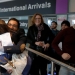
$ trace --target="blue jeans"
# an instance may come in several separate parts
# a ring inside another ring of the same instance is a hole
[[[64,67],[61,67],[59,73],[59,75],[75,75],[75,72],[72,71]]]
[[[27,58],[27,64],[22,73],[23,75],[27,75],[30,69],[32,61],[29,55]]]

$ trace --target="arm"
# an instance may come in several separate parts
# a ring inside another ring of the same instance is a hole
[[[24,29],[19,29],[17,33],[18,34],[13,35],[14,40],[13,38],[13,40],[15,44],[12,46],[5,46],[4,48],[4,52],[9,53],[19,53],[23,52],[23,49],[25,49],[25,41],[26,39]],[[15,41],[18,39],[18,41],[16,43]],[[22,47],[22,48],[19,47],[23,46]]]
[[[54,38],[54,35],[48,26],[47,26],[46,30],[47,32],[47,39],[45,43],[46,43],[44,46],[44,48],[49,48]]]
[[[23,50],[21,48],[22,45],[26,45],[21,41],[19,41],[17,45],[9,46],[4,46],[3,49],[4,47],[4,52],[7,53],[11,53],[11,54],[15,53],[20,54]],[[25,46],[22,47],[25,49]]]
[[[50,29],[48,29],[48,38],[47,43],[50,43],[51,44],[55,36],[54,35]]]
[[[63,53],[63,51],[61,51],[58,45],[61,41],[62,42],[65,36],[67,31],[65,30],[61,31],[60,31],[54,39],[52,43],[52,46],[56,52],[60,55],[64,54]]]
[[[18,33],[19,37],[19,40],[24,42],[25,43],[26,42],[26,38],[24,29],[20,28],[17,33]]]
[[[35,37],[34,32],[31,27],[28,29],[28,31],[26,41],[26,43],[30,43],[31,45],[35,45]],[[33,32],[32,33],[32,31],[33,31]]]

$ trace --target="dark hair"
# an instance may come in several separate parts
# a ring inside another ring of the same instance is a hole
[[[54,23],[57,25],[57,22],[53,21],[51,22]]]
[[[64,24],[69,27],[70,27],[70,22],[66,20],[64,20],[61,24],[61,26]]]
[[[2,34],[10,31],[9,30],[9,29],[7,25],[5,24],[0,24],[0,34]]]
[[[17,22],[18,26],[19,29],[20,27],[19,19],[18,21],[16,18],[12,18],[8,20],[8,24],[10,20],[11,21],[12,20]]]

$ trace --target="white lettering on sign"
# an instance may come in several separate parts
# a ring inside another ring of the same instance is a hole
[[[0,12],[7,12],[16,11],[27,10],[27,5],[23,6],[16,6],[8,8],[0,8]]]
[[[5,8],[0,8],[0,12],[8,12],[19,11],[26,10],[37,9],[50,8],[51,7],[51,3],[49,2],[45,2],[40,4],[38,3],[31,5],[33,4],[27,4],[29,5],[25,4],[24,6],[15,6],[7,8],[3,7]]]
[[[28,6],[28,10],[31,9],[35,9],[46,8],[50,8],[51,7],[51,3],[46,2],[41,4],[37,3],[33,5],[29,4]]]
[[[28,23],[20,22],[20,26],[23,27],[28,27]]]

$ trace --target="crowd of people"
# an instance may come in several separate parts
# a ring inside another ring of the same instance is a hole
[[[25,34],[25,30],[20,28],[20,24],[18,20],[15,18],[13,18],[9,19],[7,24],[6,25],[5,21],[0,19],[0,34],[2,34],[8,32],[9,32],[11,36],[12,42],[14,42],[14,45],[12,46],[4,46],[1,48],[0,49],[0,60],[3,60],[4,62],[3,57],[5,57],[9,60],[11,61],[12,57],[12,54],[19,54],[23,53],[24,49],[25,51],[26,43],[29,43],[30,44],[30,48],[40,52],[56,59],[71,66],[75,67],[75,57],[74,59],[75,53],[74,54],[75,50],[75,27],[70,26],[70,22],[66,20],[64,20],[61,24],[61,30],[57,30],[57,26],[58,26],[57,22],[53,21],[51,24],[51,27],[50,27],[46,24],[44,22],[42,15],[38,13],[34,14],[31,20],[31,25],[28,30],[27,35],[26,37]],[[22,73],[22,75],[47,75],[47,64],[50,63],[49,61],[29,51],[28,50],[27,64]],[[56,70],[56,75],[75,75],[75,73],[66,68],[55,64]],[[1,67],[1,71],[3,74],[4,75],[9,75],[12,73],[12,69],[11,71],[10,69],[6,71],[5,69]]]

